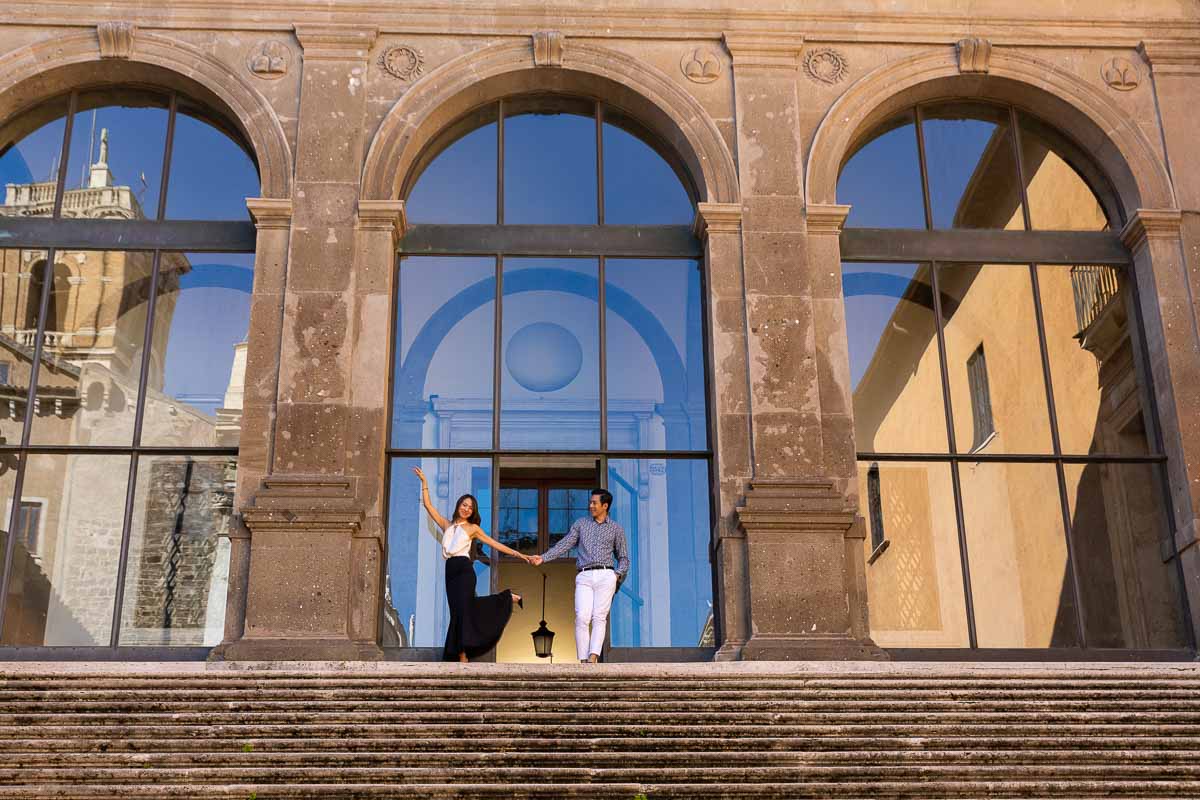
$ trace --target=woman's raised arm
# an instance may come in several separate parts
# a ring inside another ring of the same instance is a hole
[[[439,513],[432,503],[430,497],[426,478],[422,470],[418,467],[412,467],[413,471],[420,480],[422,487],[421,493],[423,506],[430,518],[440,527],[443,532],[452,524],[443,516]]]

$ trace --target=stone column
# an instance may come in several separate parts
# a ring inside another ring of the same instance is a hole
[[[1148,370],[1153,384],[1154,398],[1162,428],[1174,515],[1175,549],[1182,561],[1194,630],[1200,635],[1200,614],[1200,546],[1200,521],[1196,518],[1200,503],[1200,416],[1200,333],[1197,329],[1197,306],[1190,289],[1181,232],[1182,214],[1177,210],[1137,210],[1121,234],[1131,253],[1149,359]]]
[[[801,39],[730,35],[725,38],[733,59],[739,173],[743,200],[742,233],[750,393],[752,476],[739,519],[747,537],[750,637],[741,653],[745,659],[824,659],[884,657],[865,633],[860,573],[848,537],[856,536],[852,436],[849,432],[848,375],[842,383],[829,364],[845,357],[845,333],[839,310],[832,313],[826,274],[830,265],[810,259],[810,232],[806,231],[799,101],[797,91]]]
[[[267,474],[243,516],[251,538],[244,632],[223,648],[223,657],[251,659],[358,659],[383,657],[377,642],[382,550],[378,508],[380,473],[373,469],[360,481],[364,424],[354,405],[365,395],[353,386],[363,376],[355,349],[365,319],[377,325],[378,308],[366,314],[362,309],[375,305],[373,264],[361,259],[358,208],[360,173],[366,145],[364,127],[366,62],[377,31],[373,28],[333,25],[305,25],[295,28],[303,54],[293,221],[282,317],[276,413]],[[382,432],[369,448],[381,463]],[[373,402],[379,418],[387,391],[380,390],[381,397]],[[389,328],[386,324],[375,335],[386,341]],[[386,361],[375,370],[386,377]]]
[[[744,288],[742,273],[741,206],[735,203],[699,203],[695,231],[704,244],[711,354],[712,413],[715,435],[712,445],[716,457],[719,485],[712,554],[720,603],[715,612],[719,621],[718,660],[737,660],[749,636],[749,601],[745,534],[738,521],[736,510],[751,474],[750,415]]]
[[[272,198],[248,198],[247,205],[257,227],[254,279],[247,343],[247,357],[234,508],[241,508],[257,489],[268,470],[273,440],[283,311],[283,299],[292,213],[292,200]],[[239,516],[229,530],[231,545],[224,641],[238,641],[244,631],[250,560],[249,530]],[[219,657],[224,649],[219,646],[213,653]]]
[[[1160,372],[1169,361],[1175,396],[1168,407],[1157,381],[1159,408],[1166,434],[1166,451],[1171,458],[1170,472],[1171,494],[1175,501],[1176,548],[1183,560],[1193,627],[1200,640],[1200,554],[1195,546],[1200,540],[1200,462],[1200,399],[1196,398],[1200,369],[1195,349],[1200,341],[1200,163],[1195,161],[1196,107],[1194,99],[1200,90],[1200,45],[1178,42],[1145,42],[1141,50],[1150,64],[1165,149],[1180,214],[1177,233],[1171,233],[1169,216],[1142,210],[1126,230],[1126,242],[1144,240],[1145,253],[1134,252],[1152,366],[1157,359]],[[1154,291],[1141,282],[1147,260],[1152,265]],[[1153,351],[1159,338],[1165,353]],[[1156,303],[1158,312],[1146,308],[1148,302]]]

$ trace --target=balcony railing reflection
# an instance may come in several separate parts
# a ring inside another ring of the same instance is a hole
[[[1106,306],[1119,293],[1119,271],[1115,268],[1107,266],[1079,265],[1071,267],[1071,277],[1078,331],[1082,334],[1092,325]]]

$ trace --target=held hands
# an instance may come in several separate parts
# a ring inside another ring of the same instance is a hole
[[[534,566],[541,566],[543,563],[543,558],[540,556],[532,556],[525,559]]]

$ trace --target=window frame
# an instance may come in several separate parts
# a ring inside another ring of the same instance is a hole
[[[385,508],[391,508],[392,465],[397,458],[489,458],[491,463],[494,528],[498,528],[502,462],[504,457],[595,458],[602,486],[607,488],[610,459],[706,461],[708,472],[708,548],[711,564],[715,562],[718,476],[713,444],[716,440],[708,289],[710,282],[704,245],[697,236],[694,225],[609,225],[604,223],[604,177],[603,126],[606,119],[641,139],[666,161],[682,184],[693,206],[699,201],[695,186],[671,147],[623,111],[597,98],[581,98],[594,106],[596,123],[598,217],[596,225],[512,225],[503,223],[504,145],[504,117],[509,103],[525,112],[539,103],[551,113],[578,108],[580,97],[541,93],[499,99],[470,111],[448,125],[424,150],[400,194],[406,199],[427,167],[452,143],[471,130],[467,125],[497,122],[497,225],[413,223],[397,244],[395,269],[399,274],[402,258],[414,256],[470,256],[495,258],[496,304],[493,364],[493,426],[491,447],[471,449],[393,447],[393,427],[397,369],[389,364]],[[538,258],[594,258],[598,261],[599,421],[599,448],[566,450],[523,450],[501,447],[500,430],[502,396],[500,389],[504,258]],[[607,259],[686,260],[695,262],[700,276],[702,350],[704,356],[705,448],[693,450],[617,450],[609,448],[605,266]],[[390,335],[394,342],[402,289],[401,280],[394,281]],[[712,569],[712,595],[715,601],[720,589]],[[720,638],[720,614],[713,615],[718,642]],[[492,571],[493,589],[498,589],[498,571]]]
[[[233,140],[255,161],[253,152],[219,114],[177,90],[141,85],[118,84],[81,86],[70,89],[58,161],[54,205],[49,217],[0,216],[0,230],[6,250],[34,250],[43,254],[38,321],[25,408],[33,409],[47,331],[47,312],[54,286],[54,269],[59,251],[150,252],[152,261],[133,430],[129,445],[34,444],[30,440],[34,414],[26,413],[19,443],[0,443],[0,455],[16,459],[18,467],[12,495],[22,502],[8,504],[6,529],[14,532],[22,503],[25,467],[32,455],[121,455],[129,457],[110,636],[108,646],[0,645],[0,658],[28,654],[51,658],[87,657],[101,650],[140,658],[203,659],[212,648],[205,646],[121,646],[120,639],[133,519],[137,496],[140,456],[203,457],[238,457],[239,447],[207,446],[187,447],[144,445],[140,442],[145,413],[162,255],[167,252],[256,253],[257,229],[248,214],[245,220],[170,220],[165,218],[177,117],[182,102],[190,112],[204,112],[199,118]],[[70,153],[80,96],[98,91],[113,92],[131,91],[163,98],[167,119],[157,206],[151,219],[85,219],[64,217],[63,210]],[[0,554],[0,598],[7,597],[13,570],[16,536],[8,536],[7,545]],[[62,94],[19,112],[14,119],[61,100]],[[6,603],[0,602],[0,633],[4,630]]]
[[[860,148],[892,128],[895,122],[907,115],[914,125],[925,221],[924,229],[844,228],[840,234],[841,263],[897,263],[929,268],[947,443],[946,451],[905,453],[857,450],[856,464],[945,462],[950,466],[970,651],[979,651],[959,466],[972,463],[1054,464],[1067,551],[1067,582],[1075,614],[1076,650],[1090,651],[1075,549],[1065,467],[1072,464],[1150,464],[1155,469],[1167,527],[1161,542],[1165,560],[1175,560],[1182,610],[1187,613],[1182,567],[1176,551],[1173,506],[1166,473],[1167,459],[1152,375],[1144,367],[1150,359],[1132,257],[1119,234],[1124,221],[1119,197],[1078,145],[1027,111],[1008,104],[959,98],[963,103],[993,105],[1008,109],[1023,218],[1023,230],[934,229],[924,131],[924,108],[945,105],[950,99],[942,98],[901,110],[857,140],[842,164],[843,168]],[[1044,453],[987,454],[975,450],[989,439],[964,450],[957,446],[944,332],[947,319],[943,311],[939,273],[948,267],[983,264],[1028,270],[1036,319],[1040,358],[1051,431],[1052,451]],[[1129,312],[1129,334],[1137,355],[1135,359],[1148,451],[1145,455],[1062,452],[1038,273],[1040,266],[1106,266],[1117,270],[1118,289]],[[1035,230],[1032,225],[1022,138],[1028,126],[1068,154],[1064,158],[1092,191],[1108,219],[1107,231]],[[1185,626],[1193,653],[1198,645],[1190,626]],[[876,549],[872,562],[883,553]]]

